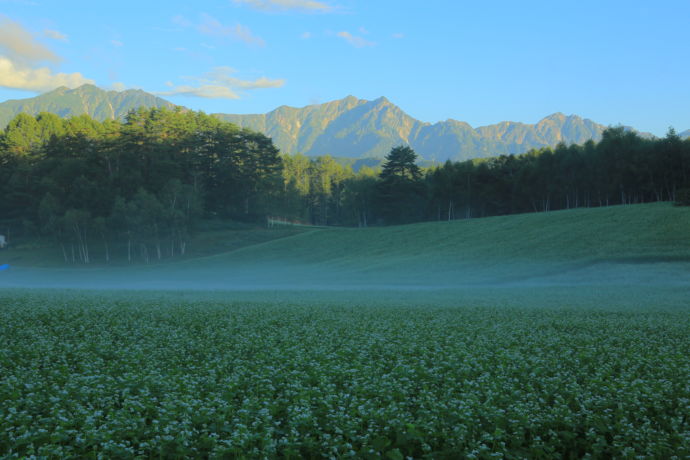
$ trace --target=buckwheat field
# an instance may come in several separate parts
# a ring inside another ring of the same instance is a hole
[[[236,298],[228,294],[126,294],[69,292],[35,293],[13,289],[0,296],[0,451],[5,458],[391,458],[553,458],[566,453],[569,458],[687,458],[690,454],[690,319],[680,305],[651,309],[609,300],[605,309],[585,299],[560,307],[544,296],[532,306],[519,305],[521,292],[506,291],[487,301],[481,292],[456,301],[447,293],[435,301],[431,293],[409,295],[313,293],[243,295]]]

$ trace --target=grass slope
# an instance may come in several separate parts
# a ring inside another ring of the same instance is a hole
[[[292,236],[246,245],[234,251],[161,266],[90,271],[92,285],[102,287],[125,286],[130,287],[211,289],[362,286],[371,287],[454,287],[488,283],[613,284],[685,284],[690,277],[690,210],[662,203],[517,215],[460,221],[425,223],[402,226],[360,229],[334,228],[308,230]],[[72,270],[44,271],[39,278],[49,278],[69,286]]]
[[[655,204],[561,211],[546,213],[526,214],[459,221],[422,223],[402,226],[359,229],[324,229],[294,236],[288,244],[283,240],[259,247],[249,247],[244,250],[253,257],[259,256],[269,258],[283,257],[303,261],[354,261],[423,260],[445,261],[472,260],[498,260],[515,259],[541,261],[648,259],[660,260],[671,259],[690,260],[690,210],[662,203]],[[235,259],[239,254],[227,254],[227,260]]]
[[[403,226],[360,229],[321,229],[201,260],[190,261],[186,266],[202,269],[211,267],[216,270],[229,267],[290,267],[286,276],[312,274],[318,281],[340,275],[366,285],[373,280],[383,283],[444,284],[453,285],[465,282],[520,280],[533,277],[555,276],[560,273],[572,274],[584,270],[604,270],[611,267],[639,268],[653,264],[657,269],[687,267],[690,260],[690,211],[667,204],[652,204],[517,215],[460,221],[424,223]]]

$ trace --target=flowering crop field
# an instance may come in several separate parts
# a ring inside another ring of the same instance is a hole
[[[429,293],[340,295],[336,293],[215,295],[7,291],[0,293],[0,457],[101,458],[390,458],[688,458],[690,454],[690,317],[681,300],[688,292],[675,292],[677,306],[650,308],[641,292],[610,291],[606,307],[587,297],[567,304],[523,289],[492,294],[476,291],[471,297]]]

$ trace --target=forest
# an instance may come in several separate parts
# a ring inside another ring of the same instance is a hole
[[[608,128],[599,142],[543,148],[523,154],[443,164],[421,169],[414,151],[406,146],[393,147],[380,168],[363,167],[357,170],[329,156],[282,155],[268,137],[192,110],[142,109],[130,112],[124,122],[108,120],[101,123],[85,115],[64,119],[52,113],[18,114],[0,135],[0,233],[53,242],[68,263],[106,263],[116,258],[130,262],[149,262],[183,255],[200,222],[217,219],[262,224],[271,221],[323,226],[367,226],[471,218],[518,213],[663,201],[690,205],[690,140],[681,140],[671,128],[664,138],[646,139],[622,128]]]

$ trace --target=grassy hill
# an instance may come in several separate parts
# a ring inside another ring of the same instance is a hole
[[[460,221],[424,223],[393,227],[358,229],[323,229],[297,235],[285,240],[279,240],[206,259],[187,262],[190,268],[245,266],[254,268],[290,266],[289,271],[282,275],[298,281],[299,273],[305,277],[313,276],[315,281],[336,280],[341,276],[357,283],[369,284],[373,282],[420,285],[457,284],[483,282],[508,282],[580,271],[594,267],[600,270],[617,266],[639,267],[650,264],[684,263],[690,265],[690,210],[665,204],[652,204],[517,215]]]
[[[359,229],[349,228],[330,228],[309,230],[297,234],[246,245],[234,251],[158,266],[80,271],[79,280],[103,287],[123,286],[161,288],[181,287],[211,289],[362,287],[453,287],[474,285],[523,283],[542,284],[683,284],[690,280],[690,210],[662,203],[655,204],[563,211],[448,222],[423,223],[403,226]],[[19,269],[0,278],[0,284],[21,281],[23,271],[26,281],[46,281],[46,277],[59,285],[72,285],[76,280],[73,269],[33,271]]]

